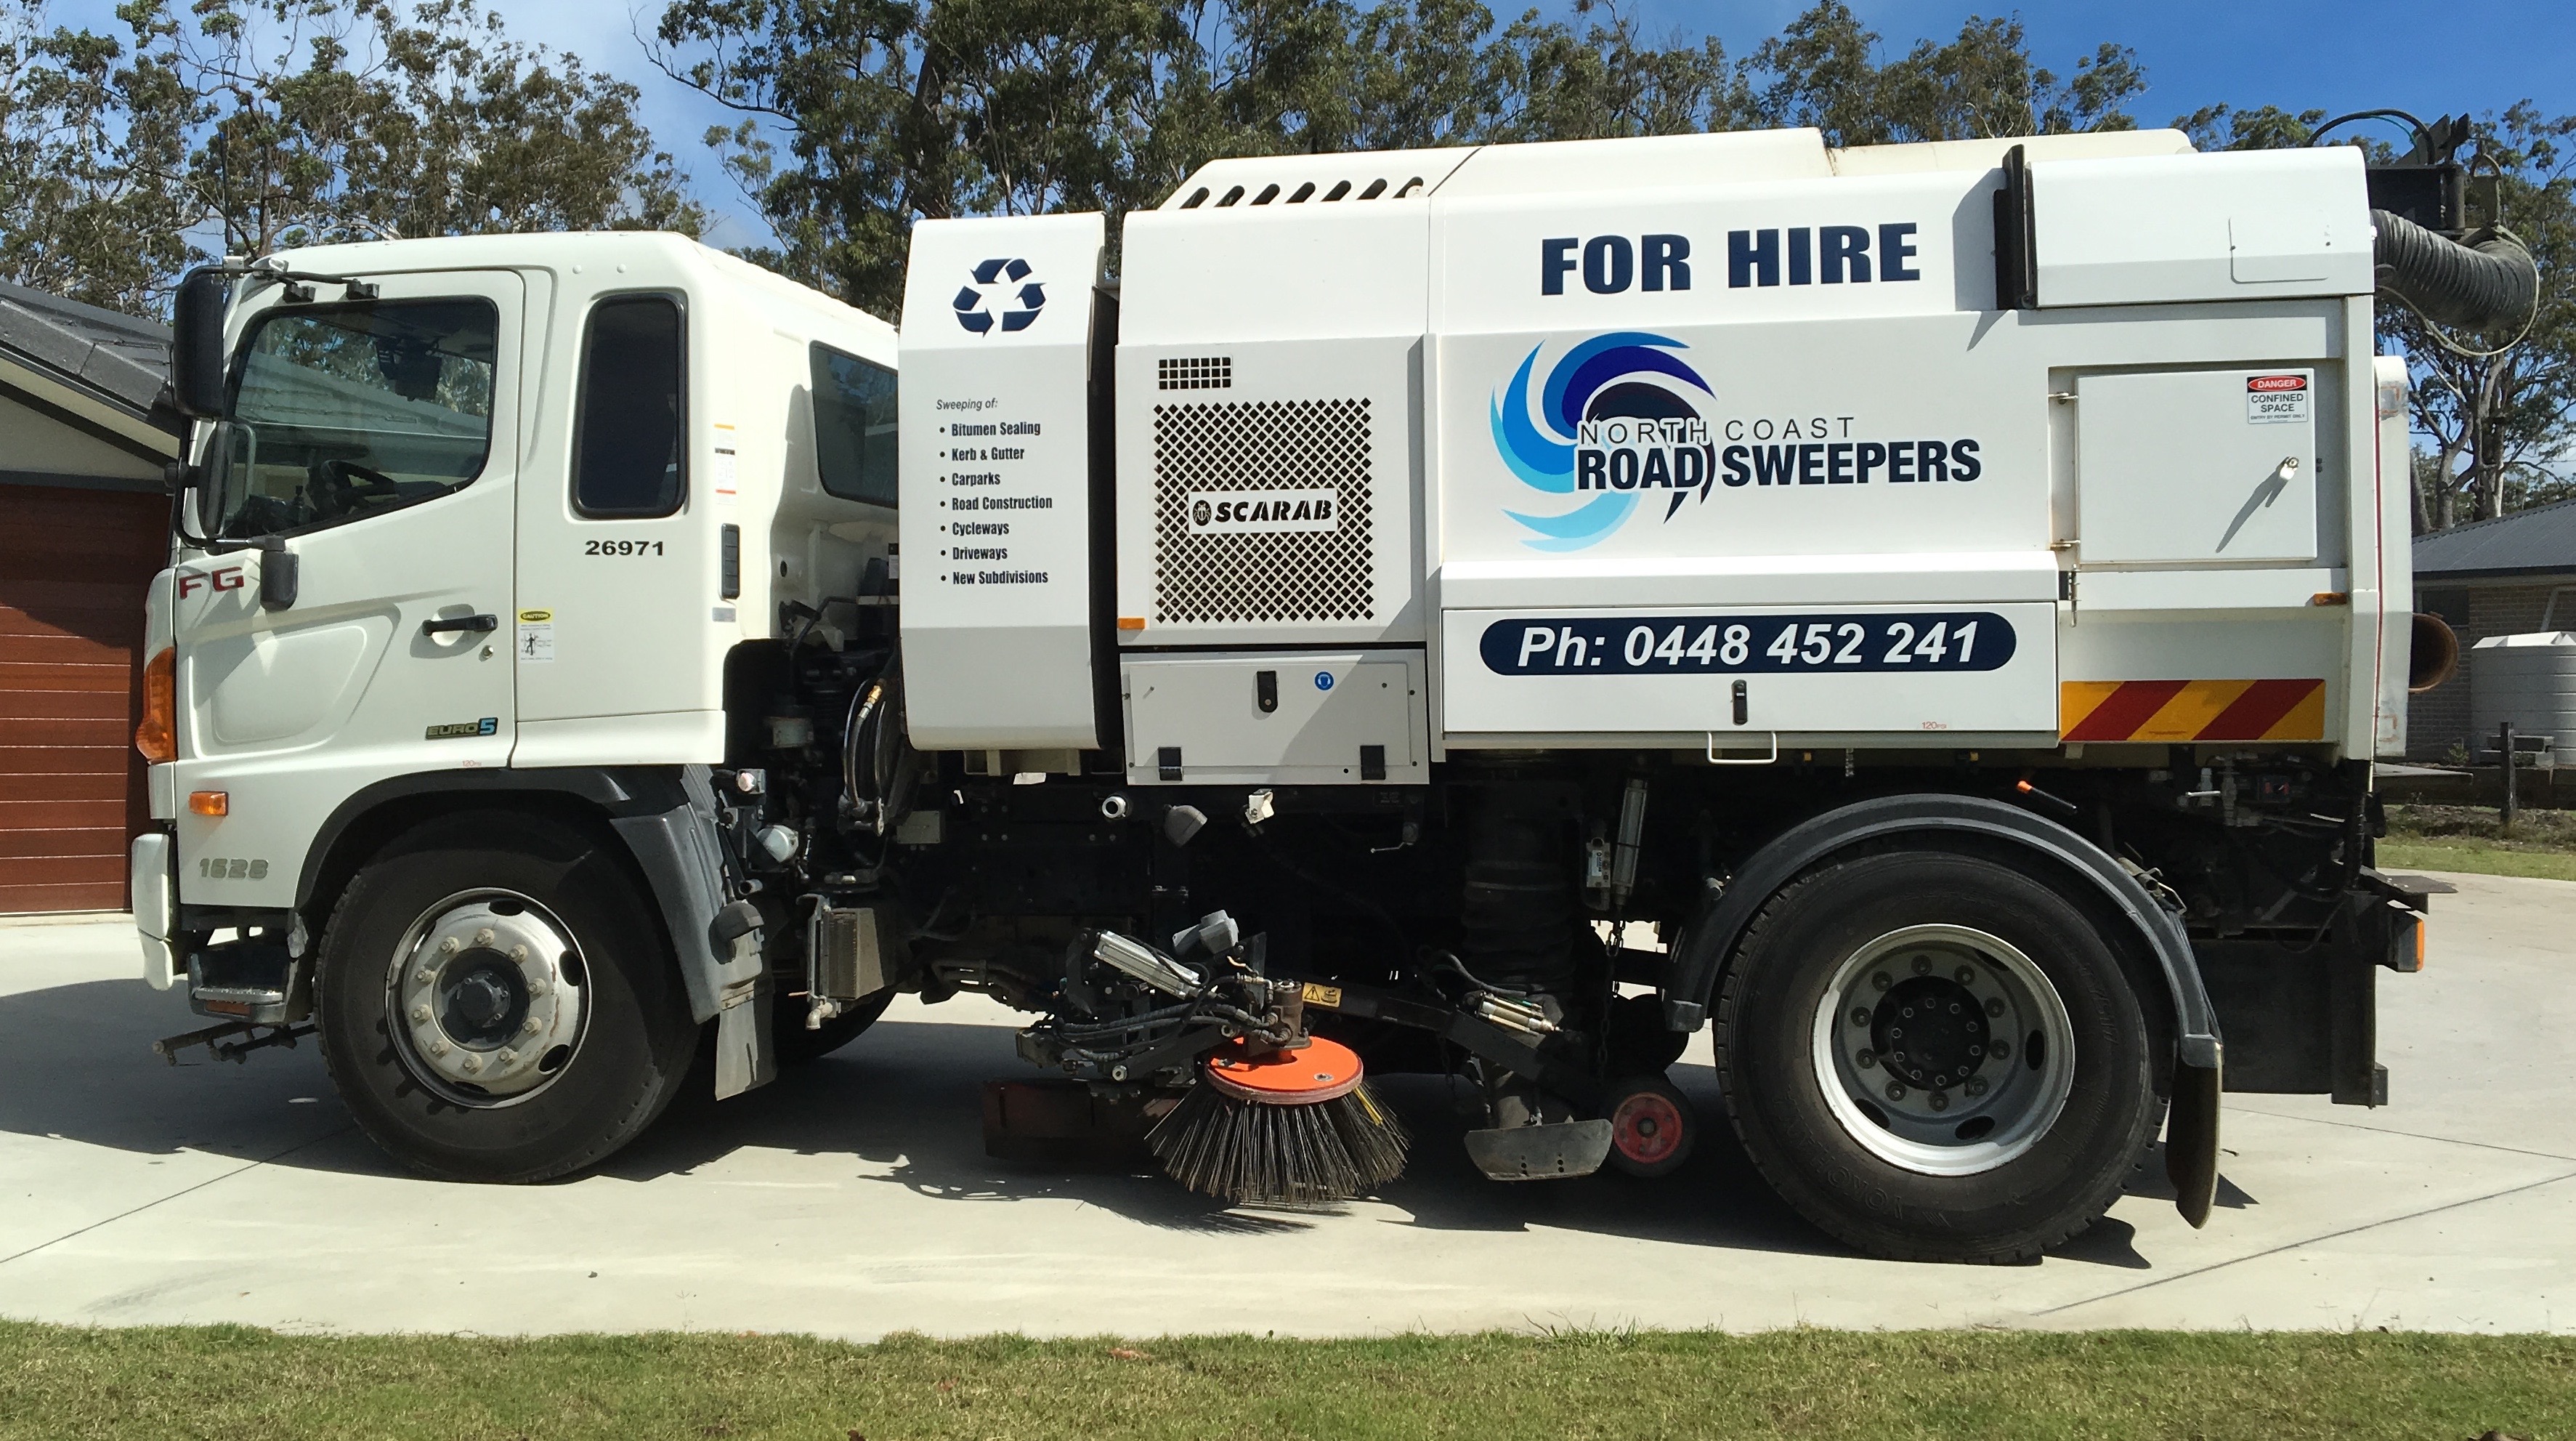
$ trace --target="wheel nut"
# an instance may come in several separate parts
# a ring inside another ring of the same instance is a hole
[[[418,1024],[427,1024],[431,1017],[431,1009],[425,1004],[414,1005],[410,1013],[411,1019]]]
[[[1962,985],[1971,984],[1974,978],[1974,972],[1971,967],[1963,964],[1956,968],[1953,974],[1954,980]]]
[[[1913,961],[1913,970],[1916,975],[1928,975],[1933,967],[1930,958],[1926,956],[1916,956]]]
[[[548,993],[548,985],[542,978],[531,978],[526,983],[527,994],[533,999],[544,996]]]
[[[510,958],[514,963],[524,964],[528,956],[528,948],[522,944],[513,946],[509,952]]]
[[[1949,1104],[1949,1099],[1944,1091],[1934,1090],[1927,1097],[1928,1103],[1933,1110],[1938,1111],[1946,1110]]]
[[[461,949],[461,943],[453,936],[443,937],[438,948],[440,954],[453,955]]]
[[[460,1068],[468,1074],[473,1074],[478,1072],[480,1068],[480,1061],[478,1057],[469,1055],[462,1060]]]
[[[435,972],[427,967],[422,967],[414,972],[412,979],[417,984],[425,986],[432,984],[435,979]]]
[[[1998,1039],[1991,1043],[1988,1049],[1989,1054],[1996,1059],[2002,1059],[2010,1055],[2010,1047],[2005,1041]]]
[[[1858,1027],[1866,1027],[1870,1025],[1872,1020],[1872,1012],[1867,1008],[1855,1007],[1851,1014],[1851,1024]]]
[[[477,948],[489,947],[495,938],[495,933],[491,927],[479,928],[475,934],[473,943]]]
[[[1985,1009],[1987,1014],[1991,1017],[2001,1017],[2005,1009],[2005,1002],[1999,998],[1991,998],[1986,1002]]]
[[[450,1049],[447,1043],[442,1039],[433,1038],[428,1044],[427,1048],[433,1057],[443,1057]]]
[[[1891,978],[1884,972],[1873,973],[1872,982],[1875,989],[1882,991],[1889,989],[1892,984]]]
[[[1977,1097],[1986,1094],[1990,1085],[1981,1077],[1972,1076],[1965,1083],[1963,1088],[1970,1097]]]
[[[1854,1059],[1857,1066],[1865,1069],[1874,1067],[1876,1063],[1876,1057],[1874,1052],[1865,1049],[1856,1053]]]
[[[529,1017],[523,1023],[520,1029],[522,1034],[535,1035],[540,1029],[540,1023],[535,1017]]]
[[[1889,1082],[1885,1088],[1885,1094],[1890,1101],[1902,1101],[1908,1093],[1906,1085],[1896,1082]]]

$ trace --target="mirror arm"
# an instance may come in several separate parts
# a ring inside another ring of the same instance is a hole
[[[173,497],[172,532],[182,545],[202,553],[213,553],[214,542],[192,533],[188,527],[192,493],[202,490],[204,467],[182,460],[173,460],[164,465],[165,484]]]

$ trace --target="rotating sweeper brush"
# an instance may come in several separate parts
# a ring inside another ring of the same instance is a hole
[[[1021,1033],[1022,1056],[1086,1086],[1095,1114],[1103,1103],[1117,1116],[1155,1114],[1177,1088],[1182,1096],[1143,1138],[1149,1151],[1177,1181],[1226,1202],[1312,1205],[1355,1197],[1401,1173],[1410,1139],[1392,1113],[1364,1084],[1364,1064],[1347,1045],[1306,1032],[1303,984],[1266,975],[1264,938],[1244,938],[1234,920],[1218,911],[1174,935],[1169,952],[1112,931],[1088,931],[1069,949],[1045,1019]]]
[[[1410,1137],[1365,1083],[1362,1062],[1347,1046],[1311,1035],[1293,1048],[1260,1052],[1238,1040],[1203,1060],[1199,1082],[1150,1135],[1148,1144],[1170,1175],[1192,1189],[1233,1203],[1316,1204],[1352,1198],[1401,1174]]]

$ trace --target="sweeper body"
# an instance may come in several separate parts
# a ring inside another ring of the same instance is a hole
[[[592,1163],[650,1123],[712,1036],[708,1083],[730,1095],[856,1036],[897,996],[979,991],[1029,1011],[1028,1076],[987,1090],[987,1144],[1009,1156],[1120,1146],[1229,1201],[1324,1202],[1385,1184],[1413,1145],[1377,1082],[1406,1071],[1465,1079],[1474,1163],[1500,1181],[1672,1171],[1703,1124],[1728,1125],[1787,1201],[1850,1244],[1885,1255],[1999,1260],[2036,1254],[2099,1216],[2159,1135],[2186,1216],[2208,1214],[2223,1088],[2381,1101],[2372,978],[2417,964],[2423,889],[2373,869],[2372,758],[2400,751],[2411,663],[2404,365],[2373,356],[2374,248],[2395,232],[2354,149],[2200,155],[2171,132],[1833,151],[1795,131],[1217,162],[1111,236],[1097,214],[922,222],[900,330],[668,236],[519,237],[331,247],[202,277],[181,296],[179,391],[207,420],[152,615],[154,829],[135,848],[137,911],[155,984],[184,983],[229,1050],[315,1029],[358,1120],[396,1156],[445,1177],[533,1180]],[[1707,1028],[1718,1073],[1685,1093],[1668,1072]],[[2409,228],[2479,266],[2511,260]]]

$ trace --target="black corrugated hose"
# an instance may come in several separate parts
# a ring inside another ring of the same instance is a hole
[[[2472,247],[2459,244],[2388,211],[2373,209],[2370,216],[2376,228],[2375,257],[2379,288],[2399,296],[2430,321],[2488,334],[2517,331],[2529,324],[2537,306],[2539,284],[2535,261],[2522,244],[2508,238],[2489,238]]]

